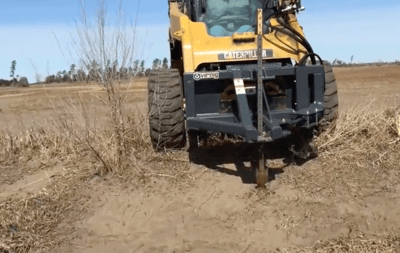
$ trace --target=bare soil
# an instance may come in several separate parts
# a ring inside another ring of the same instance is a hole
[[[139,186],[115,178],[106,180],[97,176],[85,177],[81,182],[90,186],[80,192],[87,200],[80,212],[79,220],[71,223],[73,228],[66,236],[67,240],[53,248],[51,252],[231,252],[317,252],[391,252],[400,252],[399,230],[400,226],[400,185],[395,179],[399,174],[392,174],[389,186],[382,186],[378,191],[361,182],[348,180],[354,174],[348,174],[343,170],[331,177],[327,177],[330,164],[321,157],[295,165],[284,163],[285,154],[278,160],[270,161],[274,176],[266,189],[256,189],[249,164],[240,157],[245,150],[230,145],[200,150],[184,155],[181,160],[176,162],[176,167],[184,167],[185,177],[171,175],[163,172],[163,161],[155,161],[147,166],[156,167],[158,173],[151,175],[144,184]],[[101,125],[106,116],[104,106],[92,95],[103,92],[95,85],[86,86],[61,84],[23,89],[4,88],[0,90],[0,129],[15,135],[32,127],[53,124],[54,108],[62,109],[64,104],[59,101],[85,101]],[[357,105],[372,102],[375,108],[400,106],[400,66],[340,68],[333,69],[337,76],[341,111],[351,110]],[[0,198],[17,198],[29,192],[34,193],[45,187],[52,188],[51,178],[64,173],[63,165],[57,164],[49,168],[32,158],[30,164],[23,162],[17,171],[1,165],[0,172],[7,180],[0,179]],[[127,104],[136,110],[134,104],[146,104],[146,87],[144,82],[140,82],[130,90]],[[375,168],[374,177],[385,174],[383,168]],[[92,164],[88,162],[80,165],[88,170]]]
[[[26,131],[33,127],[42,127],[53,124],[56,118],[55,111],[64,113],[66,106],[74,105],[77,106],[82,103],[86,106],[91,113],[91,119],[96,118],[100,124],[104,122],[106,107],[101,101],[95,98],[99,96],[104,98],[105,92],[96,84],[74,83],[72,86],[69,82],[68,83],[55,84],[32,86],[26,89],[10,88],[0,88],[0,131],[4,131],[16,135]],[[142,101],[146,99],[143,95],[147,88],[146,81],[140,79],[128,90],[127,105],[137,101]]]
[[[348,108],[360,104],[365,104],[371,101],[374,103],[376,108],[385,107],[391,107],[400,106],[400,65],[383,65],[381,66],[370,66],[347,68],[333,68],[337,78],[340,100],[340,105],[344,108]]]

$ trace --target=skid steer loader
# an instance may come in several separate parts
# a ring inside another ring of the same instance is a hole
[[[158,151],[185,147],[187,139],[192,146],[197,144],[197,135],[201,133],[220,133],[243,137],[247,142],[259,147],[260,152],[254,164],[257,185],[264,186],[268,179],[268,172],[263,150],[265,143],[295,135],[302,135],[309,143],[316,128],[330,123],[338,114],[338,97],[335,77],[331,67],[323,65],[323,61],[313,50],[296,18],[297,14],[304,9],[300,0],[169,0],[170,29],[169,34],[171,69],[153,71],[149,74],[148,87],[148,95],[150,134],[154,148]],[[303,152],[305,147],[293,146],[292,150],[294,154],[304,157],[311,153]]]

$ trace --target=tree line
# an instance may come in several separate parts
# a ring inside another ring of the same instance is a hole
[[[112,62],[107,62],[107,66],[102,66],[95,61],[88,64],[83,63],[86,67],[87,71],[81,69],[77,69],[75,64],[71,64],[69,71],[65,70],[56,72],[56,74],[47,76],[44,83],[61,82],[90,81],[97,81],[102,78],[104,74],[109,77],[121,79],[126,79],[138,77],[146,77],[151,70],[167,69],[169,68],[168,59],[164,58],[161,62],[161,60],[157,58],[153,60],[152,68],[145,68],[145,60],[140,61],[138,60],[134,61],[133,66],[128,68],[124,67],[119,67],[118,61]]]

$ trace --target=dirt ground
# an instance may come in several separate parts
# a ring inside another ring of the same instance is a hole
[[[376,108],[382,107],[394,107],[400,105],[400,65],[394,65],[392,66],[371,66],[348,68],[335,68],[334,70],[337,78],[340,100],[340,106],[345,109],[358,104],[365,104],[371,101],[375,104]]]
[[[184,180],[160,173],[151,178],[145,187],[134,187],[116,180],[106,180],[99,177],[93,177],[85,182],[91,189],[81,192],[88,198],[82,218],[72,224],[73,228],[68,240],[54,248],[50,252],[144,252],[148,253],[175,252],[311,252],[321,241],[350,236],[365,236],[365,241],[376,238],[375,244],[383,243],[384,236],[397,232],[400,227],[400,185],[393,184],[390,191],[371,191],[368,187],[360,188],[353,192],[334,187],[324,176],[327,164],[319,157],[296,166],[288,166],[279,160],[271,165],[274,169],[274,177],[266,189],[256,189],[247,163],[240,160],[241,148],[211,148],[188,154],[193,160],[188,166]],[[15,135],[32,127],[50,124],[54,118],[54,107],[60,111],[64,108],[62,101],[86,101],[100,122],[106,116],[104,106],[92,95],[102,92],[98,87],[60,84],[22,89],[4,88],[0,90],[0,129]],[[371,101],[375,108],[400,106],[400,66],[373,67],[336,68],[341,110],[350,110],[358,104],[367,104]],[[0,201],[11,196],[19,197],[29,192],[36,192],[52,184],[52,177],[66,169],[61,164],[43,165],[33,159],[12,174],[3,170],[2,174],[6,176],[0,182]],[[146,87],[144,82],[139,82],[129,90],[128,104],[146,104]],[[292,182],[304,178],[305,185],[293,187]],[[164,167],[162,162],[155,162],[151,166]],[[342,174],[336,177],[345,179],[350,175]],[[310,180],[307,176],[318,175]],[[186,161],[177,161],[177,166]],[[361,252],[354,248],[352,252]],[[377,173],[384,173],[377,169]]]
[[[45,126],[54,123],[55,118],[55,111],[62,114],[65,113],[66,107],[72,104],[78,106],[81,100],[92,114],[90,118],[97,118],[99,123],[104,122],[106,106],[95,97],[106,94],[97,84],[90,84],[74,83],[73,85],[66,83],[60,84],[55,84],[35,86],[26,89],[6,88],[0,89],[0,130],[16,135],[26,131],[32,127]],[[147,86],[146,81],[139,80],[128,89],[126,102],[130,104],[134,102],[143,102],[147,98],[142,96],[146,93]]]

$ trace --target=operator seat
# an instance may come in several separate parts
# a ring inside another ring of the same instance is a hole
[[[235,33],[252,32],[256,31],[254,26],[256,18],[255,16],[257,8],[262,8],[262,0],[207,0],[207,10],[206,15],[202,18],[205,22],[207,26],[209,34],[216,37],[231,36]]]

